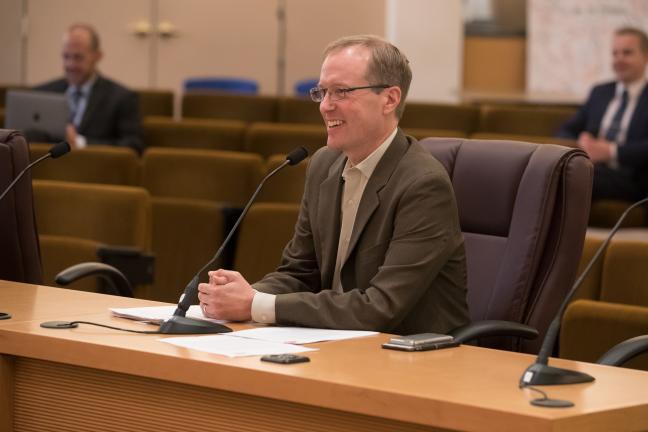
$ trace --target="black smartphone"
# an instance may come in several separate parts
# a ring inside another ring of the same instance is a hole
[[[300,355],[292,354],[276,354],[274,355],[266,355],[262,356],[260,360],[263,361],[276,363],[283,364],[288,364],[308,362],[310,361],[310,357]]]

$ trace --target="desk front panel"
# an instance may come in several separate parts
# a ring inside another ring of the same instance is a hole
[[[149,431],[172,432],[184,430],[199,431],[317,431],[328,432],[333,430],[366,432],[437,431],[441,429],[358,414],[232,392],[51,362],[24,358],[15,358],[14,432],[58,431],[65,432],[97,431],[116,432]]]
[[[109,316],[108,307],[153,305],[157,303],[26,285],[0,283],[0,300],[13,307],[14,314],[24,318],[0,324],[0,352],[16,360],[3,376],[5,385],[18,390],[28,377],[35,377],[42,383],[67,369],[82,377],[78,386],[95,381],[110,383],[129,378],[137,390],[128,400],[138,405],[145,400],[146,388],[156,388],[150,394],[175,394],[173,398],[154,403],[167,415],[167,405],[185,393],[205,392],[222,397],[210,401],[209,407],[225,395],[252,405],[259,403],[274,416],[285,411],[288,417],[297,415],[291,409],[327,418],[351,416],[357,424],[374,417],[393,431],[416,426],[463,430],[560,431],[648,430],[648,373],[553,359],[552,364],[586,372],[598,378],[595,383],[545,388],[551,397],[571,400],[577,405],[571,409],[551,410],[530,406],[529,401],[537,395],[517,387],[519,376],[533,360],[532,356],[466,346],[446,350],[412,353],[383,350],[379,346],[389,335],[380,335],[353,340],[312,344],[320,350],[308,354],[312,362],[292,365],[280,365],[260,362],[258,357],[228,358],[160,343],[160,335],[140,335],[87,326],[71,330],[50,330],[39,327],[41,321],[54,319],[65,320],[80,319],[143,330],[144,325]],[[18,402],[39,398],[21,398],[16,394],[16,417],[22,416]],[[219,415],[220,410],[200,409],[209,417]],[[158,390],[157,385],[171,386],[175,392]],[[56,387],[63,391],[72,385],[64,382]],[[23,388],[38,389],[42,384],[32,384]],[[240,420],[242,414],[227,415]],[[57,304],[59,295],[66,304]],[[30,308],[30,314],[20,308]],[[115,391],[121,393],[121,383]],[[237,329],[245,326],[231,325]]]

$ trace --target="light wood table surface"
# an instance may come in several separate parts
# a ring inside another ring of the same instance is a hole
[[[107,308],[160,305],[154,302],[0,281],[0,310],[13,314],[12,320],[0,321],[0,431],[214,431],[315,430],[375,431],[424,430],[521,431],[581,431],[648,430],[648,376],[646,372],[554,359],[550,364],[591,373],[597,380],[593,383],[564,386],[543,387],[550,397],[571,400],[576,407],[565,409],[545,409],[528,404],[537,394],[517,388],[520,375],[534,359],[529,355],[465,346],[444,350],[412,353],[384,350],[379,346],[390,337],[385,334],[352,340],[311,344],[320,350],[307,353],[312,362],[284,366],[259,361],[259,356],[232,359],[159,342],[161,335],[139,335],[84,325],[72,330],[41,329],[40,322],[51,320],[84,320],[137,329],[156,328],[111,316]],[[234,329],[250,327],[244,324],[231,324]]]

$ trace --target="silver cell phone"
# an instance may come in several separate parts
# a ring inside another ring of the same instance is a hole
[[[265,355],[260,358],[261,361],[284,364],[289,364],[306,362],[310,361],[309,357],[300,355],[292,354],[275,354],[273,355]]]
[[[420,334],[405,336],[399,336],[391,338],[389,342],[383,344],[382,347],[386,349],[391,349],[405,351],[422,351],[440,349],[449,347],[453,347],[458,345],[452,336],[443,334],[431,333]]]
[[[427,344],[445,342],[453,340],[453,336],[444,334],[432,333],[420,333],[422,334],[417,334],[405,336],[397,336],[390,339],[389,343],[394,344],[409,346],[415,346]]]

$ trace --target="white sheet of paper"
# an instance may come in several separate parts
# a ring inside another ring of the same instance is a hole
[[[267,326],[233,332],[227,335],[232,336],[257,339],[272,342],[276,342],[294,344],[305,344],[326,341],[341,340],[368,336],[379,334],[376,332],[370,331],[336,330],[313,328],[289,327],[283,327]]]
[[[172,316],[177,306],[151,306],[153,307],[129,308],[110,308],[111,313],[116,316],[140,321],[144,321],[159,324]],[[197,305],[192,305],[188,310],[186,316],[189,318],[194,318],[218,323],[222,323],[226,321],[207,318],[203,315],[201,308]]]
[[[297,353],[315,351],[316,349],[295,345],[264,341],[260,340],[237,337],[233,337],[226,335],[211,335],[209,336],[183,337],[176,337],[160,339],[160,341],[180,347],[198,350],[214,354],[223,355],[229,357],[235,357],[274,354]]]

